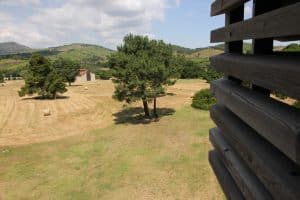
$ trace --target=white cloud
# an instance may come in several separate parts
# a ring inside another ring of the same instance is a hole
[[[12,15],[11,17],[8,13],[0,12],[0,21],[1,23],[11,21],[13,20]]]
[[[32,5],[36,5],[40,4],[40,0],[0,0],[0,5],[10,5],[17,6]]]
[[[163,22],[165,17],[165,12],[170,3],[180,4],[180,0],[90,0],[64,0],[59,6],[53,7],[48,7],[39,6],[35,9],[33,14],[17,24],[12,22],[12,20],[0,15],[0,21],[7,21],[0,26],[4,27],[0,29],[0,41],[13,40],[34,47],[41,47],[50,46],[82,39],[89,38],[89,41],[103,41],[110,46],[114,46],[120,43],[124,35],[130,32],[138,34],[153,35],[152,30],[152,25],[154,21],[158,21]],[[42,2],[38,0],[15,0],[10,3],[20,3],[24,5],[33,4],[37,5]],[[0,4],[7,1],[0,0]]]

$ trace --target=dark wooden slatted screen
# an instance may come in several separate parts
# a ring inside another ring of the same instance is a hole
[[[211,117],[218,127],[210,130],[210,139],[215,149],[209,153],[209,161],[228,199],[272,199],[287,200],[300,199],[300,109],[278,101],[270,97],[271,91],[275,91],[296,99],[300,101],[300,53],[285,53],[273,52],[273,40],[286,41],[300,40],[300,0],[253,0],[253,17],[244,21],[244,5],[248,0],[215,0],[211,7],[211,16],[225,14],[225,27],[215,30],[211,32],[211,42],[225,42],[225,53],[211,58],[211,63],[214,69],[224,74],[223,78],[211,83],[211,93],[217,98],[218,104],[211,109]],[[247,39],[252,39],[252,54],[243,54],[243,41]]]

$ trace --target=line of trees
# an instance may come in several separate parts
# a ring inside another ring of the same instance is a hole
[[[18,67],[9,69],[2,69],[0,70],[3,76],[9,79],[12,78],[12,80],[16,79],[16,77],[22,77],[22,73],[24,69],[24,67],[22,66]]]
[[[113,81],[115,84],[115,89],[114,98],[120,101],[124,101],[128,103],[134,102],[140,100],[142,101],[145,115],[145,117],[150,118],[150,113],[148,103],[153,101],[153,117],[158,117],[157,108],[157,98],[165,94],[165,86],[175,84],[176,79],[178,76],[178,66],[174,58],[171,45],[167,45],[163,41],[151,40],[147,37],[141,36],[135,36],[130,34],[124,37],[123,45],[117,48],[117,52],[111,55],[108,62],[110,67],[114,72],[113,77]]]
[[[207,81],[208,82],[212,82],[210,81],[215,80],[221,78],[222,75],[221,74],[217,72],[211,67],[210,62],[208,59],[203,59],[200,61],[189,60],[182,56],[177,59],[178,64],[180,67],[180,78],[185,79],[203,79]]]
[[[52,63],[50,60],[38,54],[34,54],[30,60],[28,65],[27,65],[23,75],[24,80],[25,84],[19,92],[19,96],[32,95],[37,94],[44,98],[50,98],[57,99],[57,93],[63,93],[67,91],[65,82],[68,82],[70,86],[72,81],[74,82],[79,70],[80,65],[72,61],[60,58]]]

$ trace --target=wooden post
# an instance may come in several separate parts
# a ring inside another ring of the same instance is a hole
[[[238,7],[232,11],[226,13],[225,18],[225,22],[226,26],[230,26],[229,25],[243,20],[244,18],[244,6],[239,6],[241,7]],[[243,41],[236,41],[232,42],[226,42],[225,45],[225,53],[238,53],[242,54],[243,52]]]
[[[243,20],[244,18],[244,5],[242,5],[231,11],[225,14],[225,22],[226,26],[230,26],[229,25]],[[243,52],[243,41],[236,41],[232,42],[226,42],[225,45],[225,53],[235,53],[242,54]],[[240,84],[242,83],[242,81],[232,76],[227,76],[228,79]]]
[[[246,199],[287,199],[296,200],[300,199],[300,125],[300,110],[290,105],[278,101],[270,97],[270,93],[274,91],[279,92],[300,101],[300,82],[299,78],[300,70],[300,54],[288,52],[273,53],[273,41],[295,41],[300,39],[300,0],[254,0],[252,19],[244,20],[244,4],[249,0],[214,0],[211,15],[226,14],[226,25],[211,32],[211,43],[225,42],[225,53],[210,58],[211,64],[215,70],[224,74],[227,78],[218,80],[212,82],[210,87],[212,95],[217,99],[218,105],[213,107],[210,113],[218,128],[210,130],[210,139],[216,151],[210,153],[210,162],[223,189],[229,199],[239,199],[239,193]],[[252,47],[252,55],[243,55],[243,40],[253,40]],[[244,84],[240,83],[250,83],[250,88]],[[227,181],[223,180],[226,176]]]
[[[269,11],[271,11],[279,7],[280,7],[280,1],[278,0],[254,0],[253,3],[253,17],[263,14]],[[253,54],[273,54],[273,50],[274,46],[273,38],[266,38],[264,39],[254,39],[252,42],[252,46]],[[251,83],[251,89],[252,89],[259,92],[264,95],[269,96],[271,92],[270,90],[256,85]]]

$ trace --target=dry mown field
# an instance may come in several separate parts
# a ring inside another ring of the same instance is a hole
[[[113,84],[109,81],[101,81],[81,86],[70,87],[66,98],[53,101],[47,100],[21,99],[17,96],[17,90],[22,86],[22,81],[8,82],[5,87],[0,87],[0,146],[0,200],[31,199],[45,200],[52,199],[105,199],[109,200],[130,199],[160,200],[187,199],[219,200],[224,198],[219,186],[208,163],[208,152],[211,148],[208,137],[208,130],[214,126],[207,111],[202,111],[191,108],[190,104],[193,93],[203,88],[207,88],[208,84],[198,80],[179,80],[177,84],[168,89],[168,95],[158,100],[160,111],[170,111],[156,122],[143,121],[140,117],[136,118],[131,115],[142,112],[141,105],[134,105],[127,109],[122,109],[122,104],[112,100]],[[49,107],[53,113],[50,117],[44,117],[42,110]]]
[[[9,81],[4,87],[0,87],[0,146],[19,145],[44,141],[50,141],[65,137],[82,133],[91,130],[106,127],[114,123],[114,113],[121,111],[123,104],[117,102],[112,99],[113,89],[113,85],[111,81],[98,81],[94,83],[90,83],[80,86],[73,86],[68,88],[68,92],[64,94],[65,98],[54,100],[40,100],[29,98],[20,98],[17,93],[24,81]],[[190,103],[190,98],[194,92],[200,89],[208,87],[208,84],[198,80],[179,80],[177,84],[168,89],[169,95],[159,99],[158,106],[177,109]],[[43,117],[43,111],[50,108],[51,116]]]

